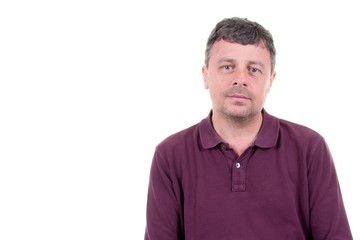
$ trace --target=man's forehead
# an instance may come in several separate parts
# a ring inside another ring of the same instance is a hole
[[[223,40],[225,39],[220,39],[213,44],[212,48],[222,46],[222,47],[227,46],[235,46],[248,47],[257,48],[261,49],[266,50],[269,52],[264,43],[262,40],[257,43],[251,44],[243,44],[238,42]]]
[[[227,61],[232,62],[236,61],[240,58],[245,58],[249,60],[247,61],[261,62],[265,59],[270,62],[270,54],[267,48],[262,45],[256,44],[257,45],[250,44],[246,45],[239,43],[234,43],[223,40],[215,42],[211,50],[210,55],[210,62],[213,58],[216,62],[223,61]]]

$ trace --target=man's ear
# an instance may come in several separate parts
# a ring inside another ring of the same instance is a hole
[[[267,91],[267,95],[269,93],[271,88],[276,75],[276,72],[273,72],[270,78],[270,84]]]
[[[202,72],[204,84],[204,88],[207,89],[209,88],[208,84],[207,75],[207,67],[205,66],[202,67]]]

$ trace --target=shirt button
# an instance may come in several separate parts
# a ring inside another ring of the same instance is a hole
[[[236,163],[236,168],[240,168],[241,164],[240,166],[240,163]]]
[[[225,147],[227,146],[223,145],[221,147],[223,151],[224,149],[224,151],[228,149]]]

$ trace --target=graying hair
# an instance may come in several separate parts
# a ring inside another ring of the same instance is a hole
[[[255,22],[250,21],[245,18],[239,18],[235,17],[233,18],[228,18],[224,19],[218,23],[211,33],[208,39],[206,47],[205,56],[205,64],[207,68],[208,66],[211,49],[213,45],[216,41],[223,40],[233,43],[237,43],[241,44],[246,45],[250,44],[255,45],[263,44],[265,48],[269,51],[270,55],[271,65],[271,72],[273,73],[275,68],[276,56],[276,51],[271,33],[259,24]]]

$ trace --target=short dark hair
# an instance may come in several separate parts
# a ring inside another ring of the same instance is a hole
[[[250,21],[245,18],[239,18],[236,17],[232,18],[228,18],[224,19],[218,23],[211,33],[208,39],[206,47],[205,56],[205,64],[207,68],[208,66],[210,56],[210,52],[213,45],[216,41],[223,40],[233,43],[239,43],[245,45],[251,44],[256,45],[263,44],[270,54],[271,62],[271,71],[274,72],[275,65],[276,51],[271,33],[258,23]]]

